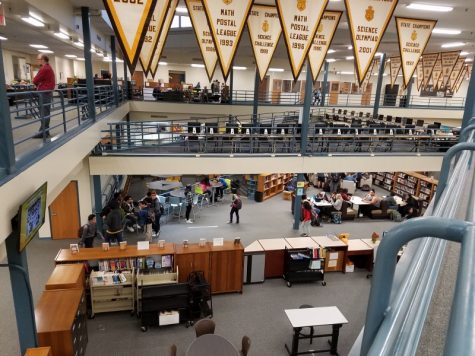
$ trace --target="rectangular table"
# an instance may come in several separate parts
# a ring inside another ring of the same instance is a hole
[[[286,309],[285,312],[294,330],[291,349],[290,350],[286,343],[285,346],[290,356],[308,354],[329,352],[338,355],[337,351],[337,347],[339,335],[339,329],[345,324],[349,322],[336,306],[332,306],[330,307],[321,307],[298,309]],[[311,350],[299,352],[299,340],[303,339],[324,337],[328,337],[331,336],[331,340],[328,340],[331,349]],[[326,326],[332,326],[332,334],[301,335],[301,331],[303,327],[307,327]]]
[[[297,249],[298,248],[309,248],[313,249],[321,247],[311,238],[309,237],[296,237],[294,238],[287,238],[285,239],[288,244],[293,248]]]
[[[364,260],[364,265],[368,271],[372,271],[373,261],[373,248],[360,239],[353,239],[348,241],[348,249],[347,254],[348,258],[355,256],[359,256],[358,258]]]
[[[358,207],[355,209],[357,214],[356,216],[359,217],[359,207],[362,205],[370,205],[370,202],[364,201],[361,197],[353,195],[350,200],[350,202],[354,208],[355,205]]]
[[[285,248],[291,248],[284,238],[277,238],[273,239],[262,239],[258,240],[265,252],[265,278],[278,278],[283,276],[284,268],[284,252]]]

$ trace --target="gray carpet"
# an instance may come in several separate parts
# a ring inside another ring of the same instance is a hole
[[[339,344],[340,355],[347,354],[363,325],[370,284],[365,270],[357,270],[353,273],[326,273],[327,287],[318,283],[310,284],[296,284],[288,289],[282,279],[266,280],[264,284],[245,285],[243,293],[214,296],[214,319],[217,324],[216,333],[223,335],[240,348],[242,335],[248,335],[252,341],[250,355],[262,356],[285,355],[284,342],[290,343],[292,331],[283,309],[299,307],[302,303],[317,306],[337,306],[350,322],[341,329]],[[160,238],[171,242],[180,243],[184,238],[196,243],[201,238],[223,237],[229,239],[240,236],[244,246],[259,238],[291,237],[298,236],[299,232],[292,229],[292,217],[290,211],[290,203],[279,195],[262,203],[257,203],[244,198],[240,224],[226,224],[229,218],[229,196],[224,203],[202,209],[200,218],[192,225],[174,220],[162,225]],[[97,314],[95,319],[88,321],[89,342],[86,355],[153,355],[166,356],[169,345],[176,343],[180,355],[184,355],[187,347],[194,338],[193,328],[186,329],[183,325],[154,328],[145,333],[140,331],[138,319],[127,312]],[[59,248],[69,246],[70,241],[35,240],[27,247],[31,282],[36,303],[46,281],[54,267],[54,258]],[[1,304],[0,335],[1,354],[8,356],[19,355],[19,348],[8,273],[5,269],[0,269],[0,279],[5,288],[0,289]],[[395,224],[387,220],[370,220],[365,218],[339,225],[327,224],[320,228],[311,228],[314,235],[345,232],[351,233],[351,238],[368,238],[374,230],[381,234]],[[127,233],[126,237],[130,244],[143,238],[140,234]],[[134,185],[134,190],[143,195],[141,188]],[[317,342],[317,346],[327,341],[322,339]]]

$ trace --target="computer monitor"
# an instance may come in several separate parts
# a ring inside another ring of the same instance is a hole
[[[395,119],[395,123],[402,123],[402,118],[400,117],[396,117]]]
[[[272,125],[270,124],[260,124],[259,129],[259,133],[262,135],[270,135],[272,130]]]
[[[201,133],[200,132],[201,124],[196,122],[188,122],[188,133],[197,134]]]
[[[218,124],[216,123],[206,123],[205,125],[206,129],[206,133],[211,134],[217,134],[218,132]]]
[[[289,130],[289,126],[286,124],[277,124],[277,134],[281,134],[284,135],[288,134]]]
[[[413,124],[413,119],[411,118],[406,118],[405,123],[406,125],[410,125]]]
[[[226,123],[226,134],[232,134],[232,135],[240,133],[238,131],[239,129],[237,124]]]
[[[424,123],[424,120],[417,120],[416,123],[416,127],[423,127]]]
[[[434,122],[433,124],[437,126],[438,130],[439,128],[440,130],[441,124],[440,122]]]

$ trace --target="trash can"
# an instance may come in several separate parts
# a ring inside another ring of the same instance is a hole
[[[255,193],[255,201],[258,202],[263,202],[263,194],[265,193],[257,191]]]

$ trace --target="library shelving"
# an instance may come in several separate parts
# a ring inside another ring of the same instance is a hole
[[[292,283],[303,282],[311,282],[320,281],[324,287],[326,283],[324,280],[324,259],[320,258],[320,248],[316,248],[312,249],[308,248],[290,249],[285,248],[284,253],[284,272],[283,276],[289,289],[292,285]]]
[[[257,181],[257,192],[262,193],[262,200],[268,199],[284,191],[286,185],[292,178],[294,174],[285,173],[283,174],[273,173],[271,174],[259,174]]]

